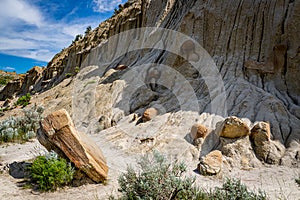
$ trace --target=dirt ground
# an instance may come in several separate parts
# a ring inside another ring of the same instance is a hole
[[[10,176],[5,166],[15,161],[18,162],[30,160],[36,156],[42,154],[45,150],[39,143],[37,140],[23,144],[6,144],[0,146],[0,167],[2,171],[0,175],[0,185],[1,189],[0,198],[2,200],[18,200],[22,199],[26,200],[33,199],[62,199],[71,200],[100,199],[107,199],[109,195],[117,193],[118,184],[117,181],[118,176],[126,169],[126,165],[132,163],[136,158],[119,152],[115,149],[110,148],[109,145],[102,145],[103,152],[106,156],[109,167],[110,167],[108,185],[98,184],[89,184],[78,187],[70,187],[61,189],[57,191],[44,193],[34,192],[30,189],[23,189],[20,185],[23,179],[16,179]],[[300,189],[295,182],[295,178],[299,177],[300,169],[296,168],[291,168],[280,166],[264,166],[263,168],[250,170],[249,171],[234,169],[230,172],[212,177],[205,177],[193,172],[193,165],[187,167],[190,171],[189,175],[196,176],[196,183],[203,188],[210,188],[220,186],[226,177],[233,177],[238,178],[251,189],[256,191],[259,189],[265,190],[270,199],[300,200]]]

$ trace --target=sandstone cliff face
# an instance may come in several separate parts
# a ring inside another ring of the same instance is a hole
[[[68,73],[75,74],[75,67],[82,67],[82,63],[85,59],[92,49],[108,38],[116,34],[126,30],[135,28],[141,26],[141,1],[128,1],[124,6],[122,12],[118,14],[113,16],[102,23],[96,28],[92,31],[84,36],[81,40],[73,42],[69,47],[64,49],[53,58],[48,64],[47,68],[44,73],[43,81],[49,81],[49,87],[56,84],[60,82],[65,78],[65,74]]]
[[[270,121],[272,125],[272,132],[274,137],[282,142],[290,142],[292,138],[298,140],[300,136],[299,131],[300,108],[299,103],[300,96],[299,81],[300,70],[299,61],[300,38],[296,36],[300,27],[300,19],[298,14],[300,10],[300,2],[294,1],[233,1],[227,2],[213,1],[168,1],[161,5],[158,0],[144,2],[143,17],[144,26],[158,26],[175,29],[190,36],[202,45],[213,58],[223,79],[227,97],[227,105],[228,115],[235,115],[248,118],[253,121],[258,120]],[[161,63],[187,69],[186,64],[172,63],[172,59],[168,59],[168,55],[161,55]],[[158,16],[153,13],[160,13]]]
[[[39,86],[37,86],[37,85],[42,78],[42,73],[43,75],[44,68],[43,68],[36,66],[31,69],[25,74],[20,74],[22,75],[17,76],[4,87],[1,91],[0,96],[0,100],[3,101],[7,99],[10,99],[18,95],[23,95],[29,92],[40,90]]]
[[[299,62],[299,50],[300,42],[297,36],[300,25],[299,13],[300,9],[300,2],[294,1],[237,1],[225,2],[215,1],[175,0],[163,1],[154,0],[150,1],[142,1],[141,7],[142,27],[158,27],[176,30],[189,36],[199,43],[212,57],[222,78],[226,95],[226,112],[220,115],[234,115],[247,118],[254,122],[260,120],[271,122],[271,130],[273,138],[287,145],[293,140],[299,141],[300,135],[299,78],[300,73]],[[100,77],[108,70],[115,67],[119,64],[125,64],[138,70],[138,66],[147,63],[158,63],[171,67],[181,74],[193,89],[200,105],[199,113],[208,112],[215,114],[211,106],[214,99],[218,99],[218,92],[213,96],[209,90],[206,82],[202,78],[204,74],[197,75],[197,69],[189,63],[173,53],[156,49],[146,50],[147,41],[141,39],[139,46],[145,49],[133,53],[121,54],[103,65],[104,54],[114,55],[125,48],[136,47],[135,41],[144,36],[124,37],[125,45],[119,40],[102,44],[89,52],[81,67],[93,65],[100,66],[97,72]],[[155,92],[144,86],[124,90],[118,94],[124,97],[124,93],[131,91],[129,112],[124,114],[135,112],[142,113],[145,108],[155,105],[165,112],[170,112],[182,110],[182,102],[178,102],[178,96],[190,96],[185,87],[174,84],[168,88],[159,88]],[[159,48],[167,43],[168,37],[158,36],[151,41]],[[101,83],[116,85],[118,79],[122,79],[124,72],[115,72],[114,78]],[[161,78],[170,82],[174,77],[165,72]],[[125,108],[117,105],[123,104],[111,98],[113,107]],[[127,83],[134,82],[134,78],[125,79]],[[225,109],[222,104],[220,110]],[[192,106],[186,106],[187,110]]]
[[[201,113],[205,112],[222,116],[233,115],[250,119],[252,121],[269,121],[271,126],[272,139],[279,141],[287,146],[294,140],[299,142],[300,136],[300,81],[300,40],[298,32],[300,28],[300,1],[280,0],[269,1],[259,0],[231,1],[203,0],[139,0],[129,2],[120,13],[102,23],[96,29],[55,56],[44,71],[41,78],[36,82],[35,89],[44,90],[62,81],[67,73],[74,73],[76,66],[80,67],[80,72],[75,78],[73,96],[73,116],[75,125],[83,128],[94,127],[101,117],[112,124],[121,119],[123,115],[134,113],[142,114],[146,108],[155,107],[161,114],[183,110]],[[190,44],[177,44],[171,32],[160,33],[156,34],[155,29],[145,29],[152,31],[148,35],[138,31],[122,34],[122,38],[110,39],[121,33],[141,27],[156,27],[175,30],[188,36],[205,49],[208,54],[202,53],[195,50],[191,56],[185,54],[189,49]],[[208,55],[212,57],[224,87],[220,87],[214,76],[209,77],[211,85],[207,82],[206,74],[201,71],[202,67],[195,68],[195,64],[198,59],[202,59]],[[140,84],[135,81],[139,78],[144,79],[150,67],[140,67],[152,63],[168,66],[168,70],[163,70],[159,77],[161,81],[153,91],[153,83]],[[168,51],[163,48],[171,41],[176,45],[177,53]],[[225,96],[224,105],[220,104],[216,107],[213,102]],[[128,66],[128,69],[116,70],[119,64]],[[194,109],[195,101],[199,109]],[[172,69],[176,71],[177,75],[172,74]]]

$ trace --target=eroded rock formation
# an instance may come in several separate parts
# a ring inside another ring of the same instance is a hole
[[[226,94],[226,114],[247,118],[253,121],[270,121],[272,136],[283,144],[288,145],[292,140],[299,141],[300,117],[299,97],[300,93],[299,84],[300,40],[297,36],[300,24],[299,13],[300,5],[298,1],[279,0],[271,1],[235,1],[229,2],[193,0],[170,0],[162,2],[157,0],[142,0],[127,3],[123,11],[102,23],[96,29],[55,56],[48,66],[43,74],[43,81],[50,80],[49,84],[57,83],[64,78],[63,74],[73,71],[77,65],[82,69],[88,65],[93,64],[97,65],[102,48],[113,56],[116,49],[129,48],[134,44],[134,36],[123,40],[126,44],[111,42],[109,47],[104,44],[113,36],[128,30],[143,27],[161,27],[176,30],[189,36],[202,46],[212,57],[215,62],[223,81]],[[192,88],[199,102],[200,107],[199,112],[211,112],[211,103],[215,95],[210,96],[201,74],[187,61],[195,62],[200,55],[194,43],[189,40],[178,48],[179,53],[185,60],[176,55],[154,49],[137,51],[123,55],[105,66],[100,66],[99,76],[101,77],[107,70],[123,65],[129,67],[118,72],[105,83],[107,84],[114,83],[134,67],[138,70],[140,64],[151,63],[157,63],[169,66],[180,73]],[[174,88],[165,88],[158,85],[155,91],[149,91],[142,99],[137,95],[131,97],[131,104],[136,106],[129,109],[130,113],[139,112],[155,101],[162,106],[165,112],[171,112],[183,109],[174,97]],[[168,80],[168,72],[162,72],[161,79]],[[170,85],[173,78],[169,77],[168,83],[164,81],[165,86]],[[153,42],[157,42],[161,39],[159,35]],[[189,95],[186,91],[182,88],[183,95]],[[113,115],[111,110],[107,115]],[[143,40],[139,46],[143,47]],[[147,91],[146,87],[140,90]]]
[[[96,182],[102,182],[107,179],[108,171],[108,166],[106,165],[106,161],[101,151],[97,145],[91,140],[90,140],[86,134],[78,132],[75,128],[69,115],[66,110],[59,110],[49,115],[41,121],[41,127],[37,135],[40,142],[49,151],[53,150],[63,157],[67,157],[76,167],[84,172],[91,179]]]
[[[38,79],[34,87],[44,90],[62,81],[67,73],[74,73],[75,67],[79,67],[80,71],[74,78],[72,96],[72,117],[77,128],[92,133],[96,132],[95,124],[101,126],[98,130],[120,123],[124,123],[123,118],[132,114],[141,116],[148,107],[155,107],[161,115],[171,113],[172,117],[165,126],[185,127],[187,123],[194,125],[195,121],[181,121],[174,116],[181,111],[200,114],[209,113],[206,117],[213,122],[207,128],[214,129],[219,117],[235,116],[243,118],[239,124],[226,131],[220,132],[223,139],[214,131],[207,135],[201,147],[201,155],[205,156],[218,145],[224,156],[234,154],[230,149],[235,148],[243,153],[235,156],[240,156],[242,166],[256,166],[250,161],[255,159],[255,154],[243,150],[252,148],[249,136],[250,122],[265,121],[270,122],[270,134],[262,145],[257,143],[253,128],[254,149],[260,159],[268,163],[277,163],[282,161],[294,165],[294,161],[290,162],[285,159],[279,159],[285,151],[284,158],[290,157],[298,162],[296,156],[299,151],[300,129],[300,67],[300,39],[298,35],[300,28],[300,2],[286,0],[260,1],[174,0],[140,0],[129,1],[122,11],[105,21],[81,40],[74,42],[55,56],[42,73],[42,78]],[[156,143],[166,129],[160,128],[154,133],[147,133],[135,137],[147,149],[151,149]],[[154,123],[161,123],[155,119],[139,124],[138,128]],[[126,141],[126,131],[122,130],[116,134]],[[267,156],[268,152],[274,152],[275,158]],[[98,121],[103,116],[105,126]],[[237,141],[236,136],[240,136],[244,142]],[[258,138],[266,137],[261,135],[264,131],[260,131]],[[239,127],[249,127],[244,130],[239,131]],[[222,124],[225,131],[228,124]],[[139,148],[133,144],[133,151]],[[133,124],[130,131],[135,130]],[[150,74],[155,68],[155,74]],[[191,132],[189,125],[187,133]]]

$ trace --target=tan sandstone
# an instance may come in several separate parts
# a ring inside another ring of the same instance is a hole
[[[240,119],[234,116],[231,116],[227,118],[220,124],[218,128],[218,132],[220,137],[229,138],[233,139],[236,138],[247,136],[250,134],[249,128],[245,122],[244,122]]]
[[[198,165],[198,170],[199,170],[201,174],[206,175],[214,175],[218,174],[221,170],[222,166],[222,155],[221,151],[217,150],[214,150],[205,156],[201,158],[200,162]]]
[[[152,120],[154,117],[158,115],[158,110],[154,108],[149,108],[145,110],[142,117],[142,121],[145,122]]]
[[[108,167],[106,163],[106,160],[103,155],[96,143],[89,139],[87,135],[83,133],[77,132],[69,115],[66,110],[63,109],[58,111],[54,112],[41,121],[41,127],[37,135],[39,142],[49,150],[54,150],[59,154],[68,158],[79,169],[86,173],[93,181],[97,182],[101,182],[107,179],[108,171]]]
[[[251,129],[251,133],[250,137],[253,143],[255,153],[258,158],[263,161],[269,164],[279,164],[280,160],[283,156],[285,152],[285,148],[283,144],[280,143],[280,141],[274,141],[270,139],[271,133],[270,128],[270,124],[266,122],[259,122]]]

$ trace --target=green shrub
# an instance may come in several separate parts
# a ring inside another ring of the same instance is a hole
[[[121,4],[120,5],[119,3],[118,8],[114,8],[114,14],[112,15],[117,15],[118,14],[124,10],[125,6]]]
[[[85,35],[89,34],[92,30],[91,26],[89,26],[86,28]]]
[[[21,97],[17,100],[16,105],[21,105],[21,106],[25,107],[30,103],[31,97],[30,93],[27,93],[27,94]]]
[[[75,42],[80,40],[84,37],[83,36],[82,34],[78,34],[77,36],[76,34],[74,41],[72,42]]]
[[[22,142],[27,141],[32,138],[36,136],[36,132],[39,127],[39,123],[42,118],[41,115],[45,109],[41,106],[36,106],[36,105],[28,109],[24,109],[23,111],[24,115],[23,116],[11,117],[0,122],[0,143],[5,142]]]
[[[295,180],[295,181],[298,185],[300,188],[300,176],[296,179]]]
[[[75,68],[75,74],[79,73],[80,69],[77,65]]]
[[[32,164],[29,168],[31,179],[35,184],[36,182],[39,188],[39,189],[43,191],[54,190],[60,187],[70,184],[73,178],[74,172],[74,170],[69,162],[68,164],[65,159],[59,158],[58,157],[56,153],[52,152],[50,152],[50,153],[44,156],[39,156],[34,160]]]
[[[216,188],[208,194],[209,199],[223,200],[230,199],[252,200],[263,200],[267,199],[265,192],[259,190],[258,194],[248,190],[248,188],[243,184],[242,184],[240,180],[232,179],[227,178],[225,182],[222,187],[223,188]]]
[[[127,168],[127,172],[121,175],[119,178],[120,191],[123,195],[123,199],[186,199],[190,199],[194,196],[197,191],[192,185],[196,179],[186,178],[182,178],[183,173],[187,170],[185,164],[176,162],[172,164],[168,163],[164,157],[158,153],[154,153],[152,159],[148,156],[144,156],[138,163],[141,168],[141,172],[136,172],[130,167]]]
[[[236,200],[240,199],[243,200],[265,200],[266,196],[264,192],[261,191],[257,194],[248,190],[246,186],[242,184],[239,180],[231,179],[227,179],[221,188],[216,188],[213,190],[207,191],[203,189],[193,186],[195,179],[183,177],[183,174],[186,170],[185,164],[176,162],[172,164],[168,163],[163,156],[155,152],[152,157],[146,156],[142,157],[138,164],[140,167],[140,171],[136,172],[132,167],[128,167],[126,172],[121,175],[118,180],[120,188],[119,189],[123,196],[118,199],[134,200],[139,199],[155,199],[164,200],[168,199],[199,200],[225,200],[229,199]],[[115,199],[112,195],[109,199]]]
[[[13,80],[13,76],[9,75],[0,75],[0,86],[3,85],[7,85],[7,83],[11,80]]]
[[[73,74],[71,73],[67,73],[65,74],[66,78],[69,78],[73,76]]]

